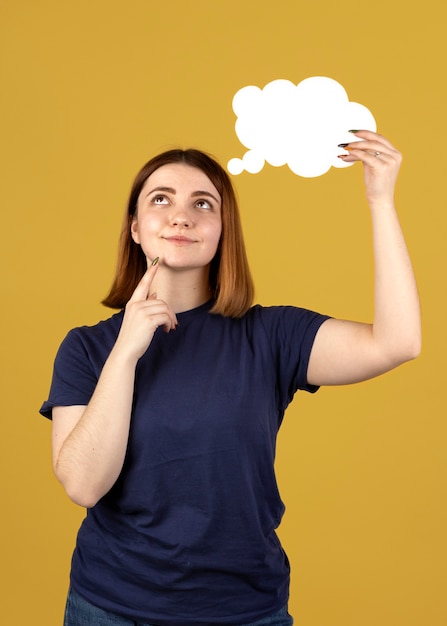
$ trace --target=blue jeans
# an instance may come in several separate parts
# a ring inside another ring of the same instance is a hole
[[[85,600],[70,588],[67,600],[64,622],[64,626],[157,626],[154,624],[137,622],[103,610],[96,607]],[[287,606],[276,613],[266,618],[239,626],[292,626],[293,618],[288,614]]]

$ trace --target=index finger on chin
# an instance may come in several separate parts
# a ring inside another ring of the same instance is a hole
[[[129,302],[142,301],[147,299],[149,294],[150,288],[155,275],[158,269],[158,256],[148,267],[145,273],[138,284],[133,293],[129,301]]]

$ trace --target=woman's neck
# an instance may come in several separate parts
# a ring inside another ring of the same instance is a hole
[[[211,298],[212,294],[209,284],[209,276],[208,272],[193,270],[173,271],[163,267],[160,267],[154,280],[151,287],[151,293],[156,293],[158,298],[165,301],[171,308],[174,313],[180,313],[197,307],[205,303]]]

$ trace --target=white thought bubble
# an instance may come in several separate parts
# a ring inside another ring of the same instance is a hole
[[[231,174],[237,175],[245,171],[255,174],[260,172],[266,162],[275,167],[286,165],[297,175],[310,178],[324,175],[331,167],[342,168],[349,167],[353,163],[346,163],[336,157],[343,152],[337,144],[354,141],[356,137],[348,131],[354,129],[376,130],[376,123],[372,114],[365,106],[355,102],[350,102],[347,93],[340,83],[330,78],[318,76],[305,79],[296,85],[290,81],[281,79],[270,82],[262,89],[256,86],[245,86],[234,95],[232,106],[237,117],[235,131],[242,145],[249,149],[241,158],[231,158],[226,166]]]

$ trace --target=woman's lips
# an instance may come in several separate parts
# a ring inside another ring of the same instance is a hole
[[[167,241],[178,245],[185,245],[192,244],[196,242],[195,240],[184,236],[178,235],[177,236],[165,237],[163,238]]]

